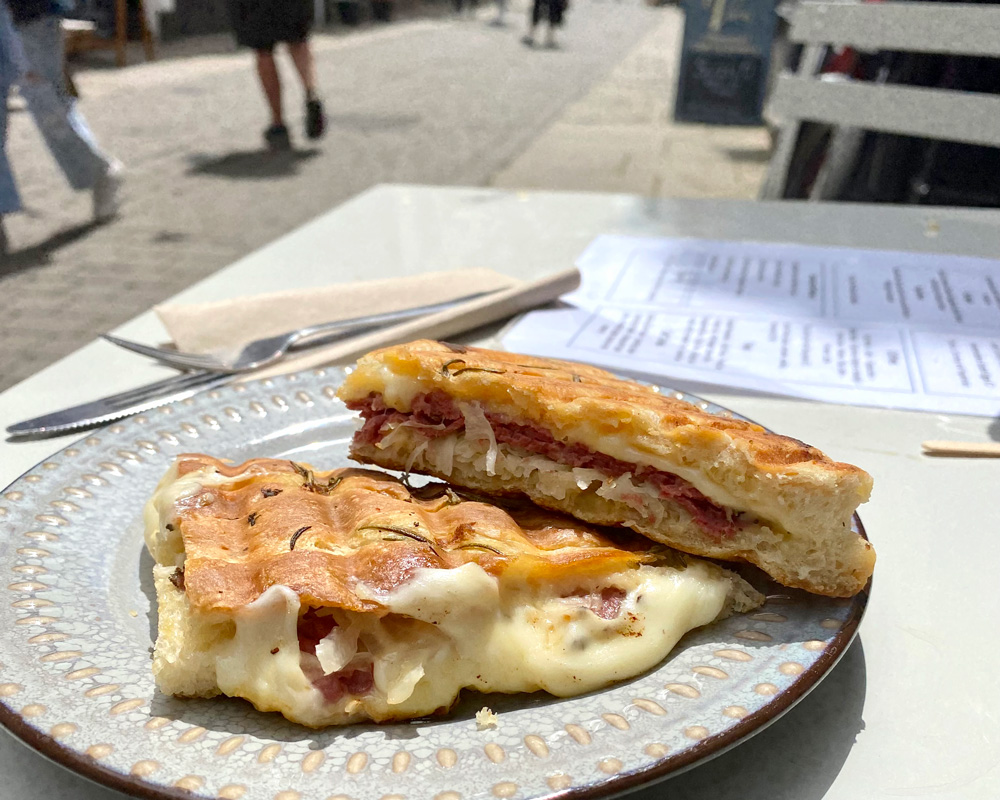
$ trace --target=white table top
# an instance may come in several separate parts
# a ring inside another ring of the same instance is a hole
[[[981,799],[1000,797],[1000,682],[993,671],[1000,654],[993,632],[1000,619],[996,564],[1000,562],[1000,508],[994,494],[1000,483],[1000,460],[933,460],[919,454],[924,439],[1000,440],[1000,422],[990,419],[836,406],[701,390],[706,396],[762,423],[816,445],[835,458],[860,465],[875,477],[875,493],[861,513],[879,558],[870,605],[858,639],[829,677],[795,708],[760,735],[704,765],[633,796],[652,799],[669,790],[671,798],[827,798],[831,800],[914,797]],[[386,186],[371,190],[176,296],[176,302],[204,301],[273,290],[480,265],[526,279],[566,268],[598,233],[679,235],[996,256],[1000,249],[1000,213],[980,210],[724,201],[653,200],[617,195],[497,192],[492,190]],[[0,422],[5,426],[24,418],[161,377],[166,373],[104,343],[95,342],[0,395]],[[7,735],[0,735],[0,796],[37,800],[56,796],[104,800],[120,796],[49,763]],[[4,485],[72,440],[68,438],[0,446],[0,485]],[[164,339],[164,331],[150,311],[118,329],[121,334],[150,342]]]

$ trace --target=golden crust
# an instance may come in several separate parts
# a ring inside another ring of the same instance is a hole
[[[589,411],[584,420],[611,433],[627,429],[637,434],[692,427],[702,431],[717,431],[744,443],[758,470],[786,471],[794,466],[818,469],[844,476],[868,476],[857,466],[833,461],[818,449],[793,438],[773,433],[756,424],[708,413],[687,402],[663,395],[648,385],[620,378],[599,368],[577,363],[419,339],[408,344],[376,350],[362,358],[337,395],[346,402],[359,401],[382,388],[382,368],[445,392],[457,400],[478,400],[494,411],[514,406],[527,418],[547,425],[555,431],[570,429],[579,421],[581,408]]]
[[[234,467],[204,455],[182,455],[177,460],[177,477],[201,470],[208,481],[176,503],[175,521],[184,546],[184,585],[192,609],[198,612],[231,611],[253,602],[271,586],[285,585],[298,594],[304,607],[337,607],[354,611],[380,611],[372,595],[393,590],[419,568],[452,569],[472,561],[494,576],[514,570],[532,578],[553,579],[572,571],[579,575],[612,572],[652,560],[641,541],[620,538],[526,503],[508,503],[505,508],[461,498],[442,487],[412,491],[395,478],[379,472],[352,468],[318,472],[286,460],[256,459]],[[357,594],[358,583],[366,585],[364,596]]]

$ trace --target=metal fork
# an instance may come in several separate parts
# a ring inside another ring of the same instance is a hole
[[[415,317],[432,314],[475,299],[496,293],[499,289],[471,294],[443,302],[390,312],[368,315],[311,326],[250,342],[233,358],[221,358],[210,355],[185,352],[145,345],[108,334],[101,335],[103,339],[122,348],[144,355],[164,364],[183,369],[203,370],[218,373],[236,373],[252,371],[275,362],[290,352],[316,347]]]

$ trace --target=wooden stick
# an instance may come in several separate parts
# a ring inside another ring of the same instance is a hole
[[[930,440],[922,443],[923,450],[926,455],[937,456],[970,457],[1000,457],[1000,442],[979,443],[971,442]]]

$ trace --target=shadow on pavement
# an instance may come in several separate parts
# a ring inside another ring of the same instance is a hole
[[[190,158],[191,164],[186,174],[212,175],[227,178],[257,180],[291,176],[298,173],[300,164],[319,155],[320,150],[313,148],[308,150],[295,149],[284,152],[273,152],[266,149],[247,151],[234,151],[218,157],[203,155],[194,155]]]
[[[383,115],[352,113],[342,113],[327,115],[328,125],[357,130],[366,133],[377,131],[399,130],[409,128],[420,123],[423,117],[415,114],[393,115]]]
[[[90,221],[57,232],[44,241],[26,248],[8,253],[0,262],[0,277],[4,277],[30,269],[43,266],[50,262],[50,256],[56,251],[88,235],[103,224],[96,221]]]

